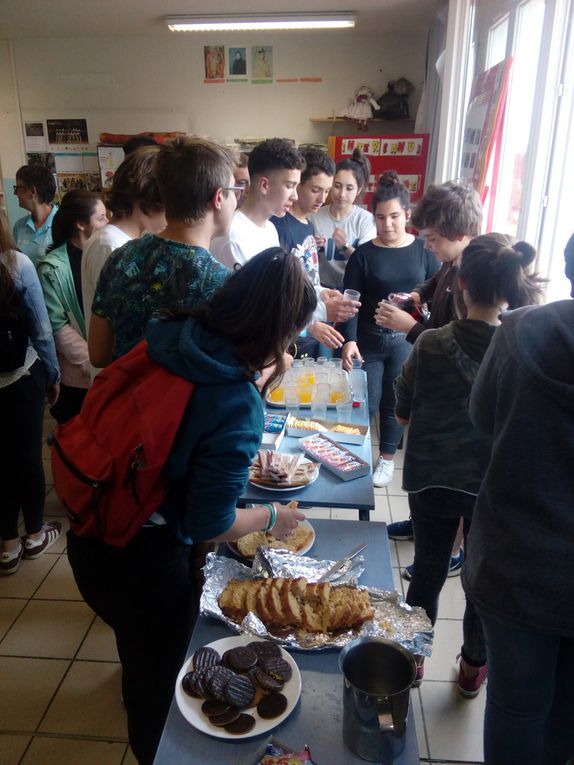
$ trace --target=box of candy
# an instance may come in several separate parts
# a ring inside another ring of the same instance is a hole
[[[368,475],[372,467],[356,454],[345,447],[329,438],[322,433],[318,433],[301,439],[298,446],[311,458],[322,463],[325,467],[336,475],[342,480],[346,481]]]
[[[278,450],[286,431],[287,414],[275,414],[265,412],[265,419],[264,429],[261,446],[271,450]]]

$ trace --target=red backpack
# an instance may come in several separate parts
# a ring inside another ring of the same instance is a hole
[[[78,537],[96,537],[113,546],[124,547],[161,504],[167,495],[168,483],[162,472],[193,389],[192,383],[166,370],[147,355],[147,341],[142,341],[126,355],[117,360],[98,374],[84,401],[80,414],[56,429],[52,451],[52,466],[54,487],[69,516],[71,529]]]

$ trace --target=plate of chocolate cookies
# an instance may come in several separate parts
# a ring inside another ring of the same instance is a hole
[[[271,730],[288,717],[296,705],[301,692],[301,675],[293,658],[281,647],[269,641],[255,639],[247,634],[220,639],[200,648],[183,664],[176,681],[175,698],[182,715],[192,726],[213,737],[225,739],[250,738]]]

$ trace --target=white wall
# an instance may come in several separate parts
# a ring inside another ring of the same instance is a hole
[[[312,125],[308,118],[326,116],[343,109],[359,85],[368,83],[379,97],[386,89],[387,81],[404,75],[418,87],[410,99],[414,116],[424,74],[425,35],[406,35],[385,39],[384,34],[360,35],[355,32],[282,34],[207,37],[177,34],[167,37],[140,38],[23,39],[12,42],[22,120],[40,120],[48,118],[87,118],[90,142],[96,144],[99,133],[180,130],[208,135],[225,142],[244,136],[287,136],[299,141],[326,141],[328,127]],[[275,78],[315,76],[323,78],[321,83],[254,85],[248,83],[204,84],[203,45],[273,45]],[[2,99],[0,127],[0,162],[4,179],[10,179],[25,160],[16,130],[21,130],[8,59],[7,43],[0,42],[0,92]]]

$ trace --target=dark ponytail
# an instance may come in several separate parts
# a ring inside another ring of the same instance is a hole
[[[370,175],[370,162],[360,149],[355,149],[350,158],[341,160],[336,166],[336,172],[344,170],[352,172],[355,178],[360,193],[367,186]]]
[[[403,209],[407,212],[411,209],[410,194],[408,190],[400,180],[397,172],[393,170],[389,170],[381,175],[378,186],[373,196],[372,203],[372,211],[374,215],[379,203],[397,199],[401,205]]]
[[[77,232],[76,223],[80,222],[88,225],[91,217],[95,210],[98,201],[103,201],[100,194],[84,190],[71,190],[65,194],[55,215],[52,224],[52,237],[53,243],[49,249],[50,251],[60,246],[72,238]]]
[[[492,233],[479,236],[472,240],[463,252],[460,269],[460,276],[472,301],[480,305],[493,305],[505,301],[510,309],[541,302],[543,295],[543,286],[546,281],[534,273],[529,272],[536,256],[536,251],[533,246],[523,241],[513,244],[512,238],[504,234]]]

